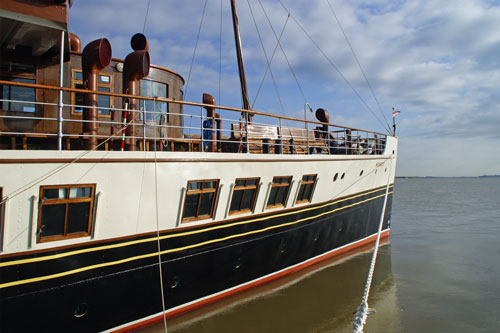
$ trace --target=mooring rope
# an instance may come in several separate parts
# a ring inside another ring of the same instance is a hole
[[[366,323],[368,312],[368,299],[372,281],[375,266],[377,257],[380,239],[386,208],[390,183],[392,167],[392,157],[391,162],[389,168],[388,179],[387,183],[386,190],[382,212],[380,219],[375,247],[373,253],[369,271],[366,282],[363,296],[361,302],[356,311],[354,320],[353,325],[353,333],[362,333],[364,326]]]
[[[12,199],[32,188],[45,180],[58,173],[69,166],[77,162],[84,157],[94,151],[97,151],[99,147],[103,146],[105,144],[109,141],[115,138],[121,137],[121,134],[112,134],[99,144],[97,144],[94,148],[85,151],[77,156],[72,160],[59,166],[38,178],[30,183],[26,184],[15,190],[10,193],[0,201],[0,204],[3,204]],[[124,130],[128,128],[132,123],[135,123],[135,120],[123,125],[120,130]]]
[[[163,277],[161,255],[161,250],[159,226],[159,213],[158,209],[159,205],[158,200],[158,187],[157,156],[157,143],[156,136],[155,134],[154,145],[154,169],[155,191],[155,205],[156,223],[156,227],[158,258],[160,285],[161,297],[162,303],[163,317],[164,329],[165,333],[168,333],[167,327],[167,323],[165,302],[163,281]],[[153,108],[156,110],[156,103]]]

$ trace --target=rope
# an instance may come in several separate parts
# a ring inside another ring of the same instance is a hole
[[[149,11],[150,4],[150,0],[148,0],[147,10],[146,13],[144,21],[143,30],[143,34],[144,34],[146,26],[147,19]]]
[[[218,89],[219,87],[218,96],[218,104],[221,105],[221,86],[222,66],[222,35],[223,21],[222,16],[223,18],[223,0],[221,0],[220,3],[220,19],[219,40],[219,76]]]
[[[374,270],[376,262],[381,233],[385,214],[390,182],[391,177],[390,177],[392,169],[392,160],[389,168],[388,179],[387,183],[386,190],[382,212],[379,224],[377,237],[373,254],[367,279],[364,290],[363,296],[360,304],[357,309],[354,320],[353,325],[353,333],[362,333],[364,326],[366,323],[368,312],[368,305],[367,301],[369,296]]]
[[[164,295],[163,278],[161,256],[161,249],[159,228],[159,224],[158,201],[158,190],[157,167],[157,144],[156,137],[155,135],[154,144],[154,156],[155,166],[154,170],[155,178],[155,203],[156,223],[157,231],[156,229],[157,237],[158,261],[159,268],[159,272],[161,295],[163,315],[163,320],[165,333],[168,333],[167,327],[167,323],[165,302]],[[155,107],[156,110],[156,104]]]
[[[378,106],[379,110],[383,117],[385,121],[387,126],[386,131],[387,129],[390,133],[390,126],[386,117],[382,110],[382,109],[373,89],[367,77],[353,48],[335,12],[332,5],[331,6],[330,0],[327,0],[328,4],[331,10],[333,15],[335,18],[344,37],[351,51],[366,82],[370,90],[375,101]]]
[[[273,60],[279,45],[279,41],[281,38],[283,34],[287,24],[290,17],[289,14],[282,29],[280,36],[276,45],[273,51],[270,61],[267,60],[267,55],[266,57],[267,67],[258,89],[252,105],[252,109],[253,109],[257,99],[259,95],[268,71],[270,71],[270,66]],[[259,33],[259,37],[260,39],[260,35]],[[262,42],[261,40],[261,44],[262,46]]]
[[[38,180],[34,180],[31,184],[27,184],[13,191],[4,198],[0,203],[3,204],[9,200],[21,194],[35,186],[71,165],[75,163],[90,153],[97,150],[100,147],[106,143],[110,140],[118,136],[118,134],[113,134],[108,137],[94,148],[86,151],[82,153],[76,157],[70,162],[64,164],[47,173],[45,176],[41,176]],[[136,121],[132,119],[132,121],[123,126],[123,130],[124,130],[133,123]]]
[[[335,64],[326,54],[319,46],[315,41],[300,23],[291,13],[288,9],[282,2],[281,0],[278,0],[281,5],[284,9],[292,18],[305,35],[310,39],[313,44],[327,61],[332,67],[340,76],[343,80],[348,86],[355,94],[358,98],[384,128],[386,127],[379,118],[373,111],[364,99],[360,94],[343,74],[340,70]]]
[[[307,103],[307,99],[303,90],[300,84],[288,58],[280,42],[281,38],[281,36],[279,39],[271,23],[266,11],[265,10],[261,1],[262,0],[259,0],[259,3],[271,29],[272,30],[274,35],[278,42],[278,44],[282,52],[290,70],[302,95],[305,102]]]
[[[280,96],[276,81],[271,68],[271,64],[267,56],[265,49],[256,20],[255,19],[249,0],[247,0],[247,1],[253,21],[257,32],[262,49],[267,63],[267,66],[265,74],[267,74],[267,69],[268,69],[272,78],[273,84],[279,101],[283,116],[284,115],[286,115],[282,100]],[[278,43],[275,48],[273,54],[273,58],[274,56],[276,51],[279,43],[279,40]],[[252,105],[252,110],[257,99],[257,95],[256,97],[253,104]],[[285,27],[287,22],[288,22],[288,17],[285,23]],[[284,31],[284,27],[283,29],[282,34]],[[259,86],[259,90],[260,92],[260,88]]]
[[[194,62],[195,56],[200,35],[203,21],[204,19],[207,3],[208,0],[205,0],[205,3],[203,9],[199,27],[197,37],[193,54],[189,72],[188,77],[186,84],[186,87],[184,95],[184,100],[187,100],[187,94],[189,86],[190,78],[191,75]]]

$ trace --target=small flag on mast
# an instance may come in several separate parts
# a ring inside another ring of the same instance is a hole
[[[398,110],[394,110],[394,107],[392,113],[393,117],[394,117],[399,114],[400,114],[400,111]]]

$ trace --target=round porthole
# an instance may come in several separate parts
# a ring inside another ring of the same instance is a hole
[[[361,170],[360,175],[361,177],[363,175],[364,171],[365,170]]]
[[[334,183],[338,178],[338,173],[336,173],[333,179]]]
[[[85,316],[88,311],[88,307],[87,303],[82,303],[78,305],[77,305],[74,311],[74,317],[79,318]]]
[[[286,242],[282,242],[280,246],[280,251],[281,253],[285,253],[287,249],[287,245]]]
[[[173,289],[177,287],[179,283],[179,281],[177,277],[173,277],[171,282],[170,287]]]
[[[239,269],[241,266],[241,262],[242,262],[241,258],[238,258],[235,263],[235,269]]]
[[[344,179],[345,175],[345,173],[343,173],[341,177],[341,179]]]

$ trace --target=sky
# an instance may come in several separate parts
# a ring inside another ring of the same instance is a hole
[[[329,111],[331,123],[387,133],[387,126],[392,127],[392,108],[402,111],[396,118],[399,142],[397,176],[474,176],[500,174],[500,0],[494,0],[253,0],[237,0],[238,10],[250,101],[254,110],[300,118],[304,118],[304,106],[307,101],[313,109],[324,108]],[[80,37],[83,45],[103,36],[111,42],[114,57],[123,59],[130,51],[130,37],[137,32],[144,32],[149,41],[151,62],[179,73],[187,81],[184,90],[186,100],[201,102],[203,92],[212,94],[220,105],[241,107],[241,101],[229,0],[75,0],[69,14],[69,30]],[[268,64],[265,58],[272,59],[270,74],[265,75]],[[281,34],[280,43],[284,53],[277,45],[277,39]],[[314,120],[313,115],[307,114],[308,119]]]

